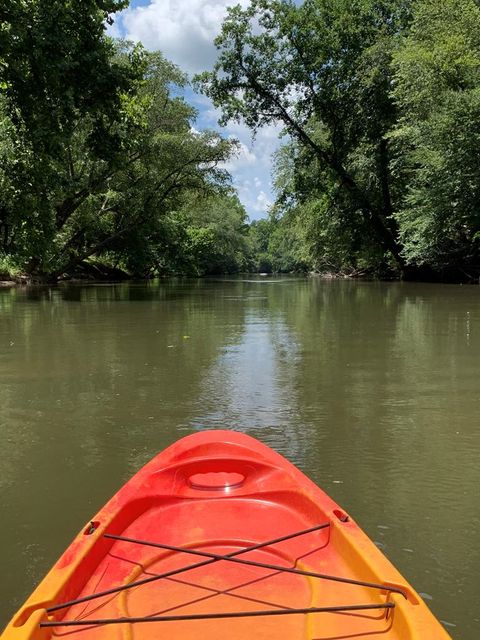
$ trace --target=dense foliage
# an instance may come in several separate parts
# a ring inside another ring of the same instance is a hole
[[[473,278],[480,274],[480,7],[478,0],[295,0],[251,0],[248,6],[230,8],[217,40],[218,60],[213,70],[197,77],[197,85],[222,110],[224,123],[232,119],[245,122],[254,132],[264,125],[282,122],[287,140],[275,158],[274,177],[276,200],[267,219],[247,224],[246,213],[230,185],[225,163],[235,151],[235,143],[214,132],[195,130],[195,110],[181,97],[187,81],[184,73],[157,53],[107,37],[105,27],[114,14],[128,5],[128,0],[5,0],[0,11],[0,269],[53,280],[101,265],[136,276],[172,273],[200,275],[255,270],[259,272],[309,270],[350,274],[371,273],[419,277],[457,273]]]
[[[306,0],[299,5],[291,0],[253,0],[247,8],[231,8],[216,42],[219,54],[215,69],[198,77],[199,86],[223,111],[223,120],[242,120],[254,130],[279,120],[291,139],[277,159],[276,180],[278,198],[273,214],[268,252],[262,244],[262,261],[271,263],[281,244],[277,233],[290,237],[281,253],[289,267],[305,264],[314,269],[353,272],[401,272],[410,275],[456,268],[473,273],[480,263],[478,240],[480,231],[479,181],[480,9],[475,0],[413,0]]]
[[[405,255],[409,262],[442,268],[455,264],[468,269],[480,266],[480,7],[472,0],[444,0],[440,3],[429,0],[418,2],[412,28],[394,57],[395,85],[393,95],[402,114],[390,136],[398,151],[397,171],[405,188],[396,214]]]
[[[75,271],[91,257],[135,275],[169,271],[201,273],[238,268],[244,240],[245,212],[230,192],[227,173],[221,168],[236,146],[213,132],[198,132],[192,127],[196,113],[179,95],[187,79],[159,53],[149,53],[137,46],[114,41],[105,35],[105,18],[127,3],[101,1],[79,2],[28,0],[11,0],[2,14],[0,48],[1,91],[0,108],[0,252],[4,266],[52,280]],[[228,209],[226,214],[213,213],[210,221],[190,211],[188,203],[200,211],[206,198],[212,212]],[[218,230],[221,216],[232,229]],[[206,255],[214,247],[215,255],[210,258]]]

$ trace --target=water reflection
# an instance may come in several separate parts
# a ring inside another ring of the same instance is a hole
[[[293,458],[298,451],[297,424],[298,409],[292,367],[295,361],[297,348],[295,338],[286,326],[281,314],[272,317],[265,302],[268,298],[255,297],[250,303],[245,319],[245,328],[238,340],[225,346],[222,352],[204,375],[201,394],[198,403],[198,412],[192,423],[195,428],[223,428],[227,427],[248,432]],[[278,446],[282,439],[282,447]]]
[[[475,287],[340,282],[300,279],[245,279],[231,280],[173,280],[144,284],[0,290],[0,433],[5,450],[0,462],[2,568],[12,579],[0,586],[2,622],[9,616],[79,528],[131,474],[159,450],[183,434],[206,427],[242,429],[265,441],[296,463],[354,515],[406,576],[431,600],[430,605],[443,619],[458,626],[450,633],[469,640],[478,637],[479,621],[472,617],[478,589],[480,504],[472,499],[479,484],[480,410],[477,369],[480,350],[480,301]]]

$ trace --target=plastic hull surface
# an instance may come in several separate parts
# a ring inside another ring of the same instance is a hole
[[[345,512],[286,459],[247,435],[229,431],[206,431],[183,438],[147,463],[110,501],[80,533],[4,631],[3,640],[46,640],[52,637],[69,637],[76,640],[151,640],[162,637],[203,640],[274,640],[323,640],[369,638],[408,640],[446,640],[450,638],[418,595]],[[334,607],[347,610],[317,611]]]

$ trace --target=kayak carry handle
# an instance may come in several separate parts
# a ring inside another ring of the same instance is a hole
[[[191,488],[201,490],[210,490],[227,492],[233,489],[241,487],[246,479],[244,474],[232,471],[212,471],[214,472],[198,473],[190,475],[187,479],[187,483]]]
[[[333,510],[333,513],[340,522],[344,523],[349,522],[350,518],[348,514],[341,510],[341,509],[338,508]]]
[[[171,466],[167,471],[174,474],[176,487],[182,494],[186,491],[206,491],[228,493],[240,489],[248,491],[255,487],[257,478],[267,475],[271,477],[272,473],[282,475],[282,485],[286,484],[289,480],[284,471],[260,461],[251,458],[235,457],[229,457],[225,456],[212,458],[200,457],[183,461]]]

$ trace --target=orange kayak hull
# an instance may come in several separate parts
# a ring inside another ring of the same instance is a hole
[[[65,635],[80,640],[151,640],[161,637],[203,640],[274,640],[305,640],[373,638],[411,640],[447,640],[449,636],[415,591],[346,513],[327,495],[282,456],[247,435],[231,431],[204,431],[181,439],[161,453],[136,474],[82,530],[6,628],[1,640],[44,640]]]

